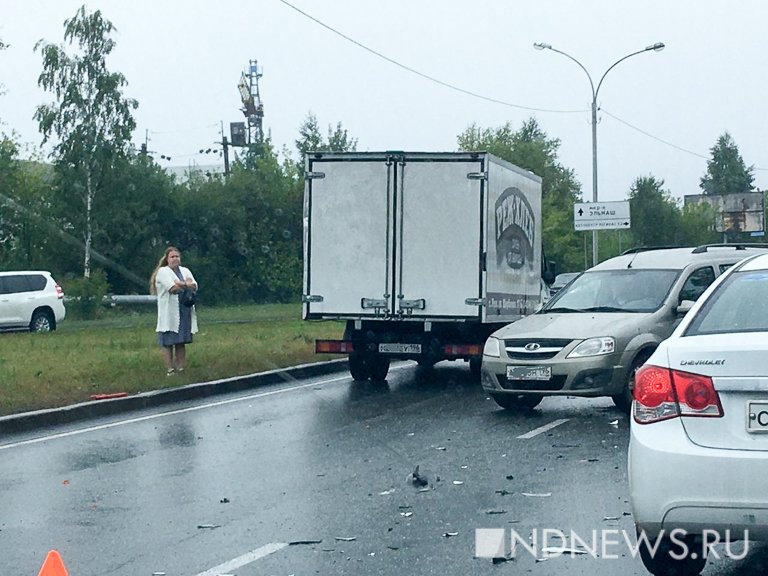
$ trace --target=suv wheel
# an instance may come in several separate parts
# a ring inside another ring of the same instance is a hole
[[[49,332],[55,330],[55,320],[50,312],[41,310],[36,310],[33,315],[30,324],[30,331],[35,332]]]
[[[543,396],[539,394],[491,394],[493,400],[501,407],[508,410],[529,410],[535,408],[543,400]]]

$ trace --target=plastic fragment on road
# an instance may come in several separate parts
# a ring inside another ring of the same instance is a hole
[[[462,481],[454,480],[453,483],[455,485],[462,485],[465,483]]]
[[[411,483],[416,486],[422,487],[428,485],[428,481],[426,477],[420,473],[419,469],[419,465],[417,465],[413,472],[409,473],[406,477],[406,481]]]
[[[298,540],[292,541],[288,543],[289,546],[304,545],[309,545],[322,543],[322,539],[318,540]],[[333,550],[328,550],[331,551]]]
[[[103,400],[110,399],[127,397],[129,393],[125,392],[118,392],[114,393],[102,393],[89,395],[91,400]]]
[[[400,512],[400,515],[407,518],[412,516],[413,514],[413,512],[409,511],[407,512]]]
[[[500,489],[502,490],[496,490],[495,493],[500,495],[503,496],[514,494],[513,492],[508,491],[504,489]]]
[[[447,537],[445,538],[451,537],[458,536],[459,533],[457,532],[445,532],[444,534],[443,532],[443,537]]]
[[[335,537],[335,540],[338,541],[348,542],[355,541],[356,539],[356,537]]]
[[[528,497],[533,497],[540,498],[551,497],[552,493],[535,493],[523,492],[522,495]]]
[[[380,492],[379,491],[379,495],[383,495],[381,496],[393,494],[395,491],[395,489],[393,487],[392,489]]]
[[[58,551],[54,549],[49,551],[37,576],[68,576],[68,572]]]
[[[220,527],[220,525],[214,524],[201,524],[197,525],[198,530],[199,529],[215,529]]]
[[[220,500],[220,503],[225,504],[230,503],[230,501],[229,499],[225,497]]]
[[[506,514],[508,510],[500,509],[491,509],[485,511],[485,514],[492,515],[497,515]]]

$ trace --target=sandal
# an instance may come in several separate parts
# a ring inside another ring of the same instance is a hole
[[[175,371],[175,369],[173,368],[171,368],[167,370],[166,374],[167,376],[171,376],[174,375]]]

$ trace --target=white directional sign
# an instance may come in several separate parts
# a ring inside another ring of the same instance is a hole
[[[626,229],[630,228],[630,212],[629,201],[618,201],[614,202],[590,203],[574,203],[574,223],[576,231],[589,230],[612,229]]]

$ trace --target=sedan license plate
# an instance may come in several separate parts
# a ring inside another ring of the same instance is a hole
[[[551,379],[551,367],[547,366],[507,366],[507,380],[528,380],[547,381]]]
[[[747,432],[752,433],[768,433],[768,402],[748,402],[747,407]]]
[[[421,344],[397,343],[380,343],[377,350],[381,353],[398,353],[421,354]]]

